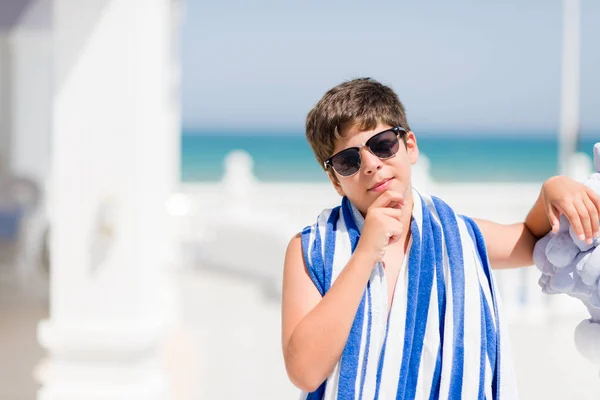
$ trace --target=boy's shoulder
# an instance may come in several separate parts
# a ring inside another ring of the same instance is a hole
[[[306,231],[306,229],[313,228],[317,226],[327,222],[333,215],[338,216],[341,208],[341,204],[336,206],[323,208],[319,213],[318,211],[312,221],[308,221],[308,225],[305,225],[301,233]]]

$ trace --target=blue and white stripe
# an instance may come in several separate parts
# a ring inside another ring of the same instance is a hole
[[[493,279],[482,235],[475,223],[467,217],[458,215],[440,199],[423,195],[413,190],[414,205],[411,226],[411,246],[406,269],[402,269],[395,287],[394,299],[389,314],[386,276],[381,262],[374,268],[360,304],[341,358],[332,373],[316,392],[302,394],[302,399],[490,399],[517,399],[516,385],[505,324],[502,320],[497,288]],[[315,224],[303,230],[302,243],[308,271],[319,292],[324,295],[347,263],[358,242],[364,221],[363,217],[345,197],[341,206],[323,211]]]

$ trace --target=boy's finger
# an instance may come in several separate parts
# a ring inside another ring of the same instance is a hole
[[[397,220],[396,223],[389,226],[389,231],[390,235],[388,244],[390,244],[394,243],[398,241],[402,235],[403,231],[403,227],[401,223]]]
[[[585,239],[581,239],[589,243],[592,239],[593,235],[591,220],[590,215],[586,206],[583,200],[575,200],[574,204],[580,219],[583,230],[583,234],[585,235]]]
[[[592,233],[594,237],[598,237],[600,226],[599,215],[595,205],[592,200],[588,197],[584,197],[583,201],[587,209],[591,221]]]
[[[559,228],[560,220],[560,212],[551,204],[546,204],[546,212],[550,223],[552,228],[551,228],[553,232],[557,232]]]
[[[401,220],[402,215],[402,211],[401,209],[389,208],[384,208],[380,211],[385,215],[387,215],[399,221]]]
[[[371,206],[377,208],[387,207],[391,205],[403,205],[404,201],[403,197],[400,193],[393,191],[386,191],[375,200]],[[397,204],[391,204],[395,202]]]
[[[589,197],[589,198],[593,203],[598,214],[600,215],[600,197],[595,191],[590,188],[587,188],[587,193]]]
[[[581,240],[585,240],[585,236],[579,215],[574,205],[572,203],[567,206],[560,209],[566,216],[574,230],[577,236]]]
[[[403,200],[399,201],[394,201],[390,202],[387,206],[388,208],[397,209],[401,209],[404,203],[403,204]]]

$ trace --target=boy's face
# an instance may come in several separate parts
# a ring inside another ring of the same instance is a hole
[[[388,125],[378,124],[374,130],[362,131],[356,126],[351,126],[342,132],[343,139],[337,141],[333,154],[351,147],[361,147],[360,152],[361,163],[360,170],[354,175],[347,177],[342,176],[329,167],[328,175],[338,193],[342,196],[346,196],[364,216],[368,208],[383,192],[390,190],[397,192],[403,195],[407,205],[412,205],[411,166],[416,163],[419,153],[415,136],[412,132],[406,132],[405,137],[406,145],[400,140],[398,152],[390,158],[381,159],[374,155],[364,144],[374,135],[392,127]]]

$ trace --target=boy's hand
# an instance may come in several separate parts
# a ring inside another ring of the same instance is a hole
[[[559,228],[559,216],[564,213],[580,240],[584,240],[591,245],[593,237],[600,237],[599,217],[600,213],[600,199],[596,193],[585,185],[563,176],[557,176],[549,179],[543,184],[542,191],[545,208],[553,232],[557,232]]]
[[[402,195],[393,191],[386,191],[374,201],[367,211],[363,228],[356,251],[367,255],[372,258],[374,263],[381,261],[386,252],[389,245],[396,242],[400,239],[403,232],[403,225],[401,222],[402,210],[401,208],[404,202]]]

